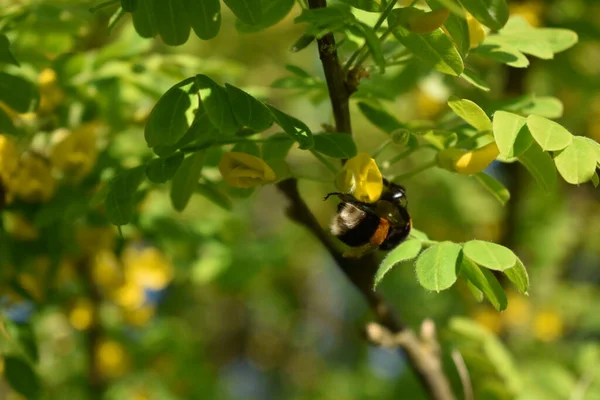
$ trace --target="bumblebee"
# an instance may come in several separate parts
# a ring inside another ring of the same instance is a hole
[[[337,196],[342,202],[338,204],[337,213],[333,219],[330,227],[331,233],[353,249],[345,253],[345,257],[358,257],[369,251],[377,249],[384,250],[391,250],[405,240],[408,236],[413,225],[407,209],[407,201],[405,189],[401,186],[384,180],[385,189],[380,198],[374,203],[367,203],[359,201],[349,194],[336,192],[330,193],[325,197],[325,201],[331,196]]]

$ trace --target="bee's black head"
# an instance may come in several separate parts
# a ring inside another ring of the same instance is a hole
[[[384,180],[384,184],[386,185],[387,189],[382,195],[381,199],[389,201],[402,207],[407,207],[408,201],[406,196],[406,192],[405,188],[395,183]]]

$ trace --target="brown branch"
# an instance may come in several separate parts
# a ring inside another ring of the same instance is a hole
[[[448,380],[442,369],[440,357],[439,345],[435,337],[435,329],[430,321],[425,322],[421,339],[401,321],[396,313],[382,295],[372,290],[374,278],[377,268],[377,261],[373,253],[358,259],[345,258],[332,242],[331,237],[322,228],[300,195],[296,179],[287,179],[277,184],[279,189],[287,198],[289,202],[287,213],[292,220],[306,227],[323,245],[345,275],[363,295],[371,308],[382,330],[389,333],[388,337],[396,338],[395,345],[401,347],[407,355],[410,364],[430,397],[435,400],[453,400],[454,396]],[[337,132],[352,133],[349,105],[349,97],[356,88],[355,82],[348,83],[337,55],[335,39],[333,34],[328,34],[317,40],[319,53],[328,86]],[[309,7],[313,9],[326,7],[326,0],[309,0]]]

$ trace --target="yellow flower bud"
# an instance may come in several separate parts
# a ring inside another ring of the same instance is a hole
[[[499,150],[495,142],[492,142],[487,145],[475,150],[468,151],[461,149],[452,148],[443,150],[438,153],[436,157],[437,166],[455,172],[463,174],[473,174],[484,170],[496,159],[499,154]]]
[[[52,148],[50,156],[51,161],[54,166],[61,170],[64,174],[72,176],[76,179],[80,179],[87,175],[94,165],[96,161],[98,153],[97,142],[97,132],[99,124],[96,122],[92,122],[83,125],[71,132],[67,134]]]
[[[140,286],[133,282],[127,282],[114,292],[114,298],[115,302],[125,309],[128,310],[134,310],[139,308],[144,305],[145,297],[144,288]]]
[[[69,312],[68,317],[70,323],[76,330],[83,331],[89,329],[93,322],[95,313],[93,304],[89,299],[83,298],[78,298],[72,306]]]
[[[479,307],[473,314],[473,319],[480,325],[486,328],[493,333],[498,334],[502,331],[502,325],[501,314],[496,311],[491,309],[487,307]]]
[[[16,196],[27,202],[33,203],[40,202],[47,202],[53,196],[56,186],[56,182],[51,173],[50,167],[47,161],[39,156],[32,154],[25,154],[21,159],[21,164],[19,169],[12,177],[7,186],[9,190],[13,191]]]
[[[535,337],[544,342],[551,342],[556,340],[562,336],[564,331],[564,325],[561,316],[552,310],[546,310],[538,313],[534,318],[533,325]]]
[[[49,114],[53,112],[57,106],[61,103],[64,98],[64,93],[57,83],[57,75],[55,71],[49,68],[46,68],[39,73],[38,81],[40,92],[40,101],[37,112],[40,114]]]
[[[0,180],[5,183],[7,183],[18,168],[19,160],[19,153],[18,148],[16,144],[12,138],[8,136],[0,134]]]
[[[95,359],[97,364],[98,371],[104,376],[108,378],[116,378],[122,376],[129,370],[130,360],[125,348],[121,343],[113,340],[102,340],[95,350],[96,355]]]
[[[341,191],[352,194],[357,200],[364,202],[372,203],[376,201],[380,198],[383,188],[383,180],[382,175],[374,159],[370,157],[367,153],[361,152],[346,162],[341,173],[337,177],[336,182]]]
[[[248,188],[269,183],[276,180],[276,175],[270,166],[263,160],[255,156],[246,153],[238,152],[225,152],[219,163],[219,170],[226,183],[230,186],[238,188]]]
[[[151,306],[143,306],[139,308],[132,310],[124,309],[123,314],[124,320],[130,325],[137,327],[142,327],[148,324],[155,314],[155,308]]]
[[[473,49],[479,46],[486,38],[487,34],[483,27],[481,23],[478,22],[471,14],[467,13],[467,21],[470,40],[470,49]]]
[[[433,11],[427,12],[417,9],[411,9],[414,10],[408,18],[408,22],[407,26],[410,31],[415,33],[422,34],[430,33],[441,27],[449,16],[449,10],[445,8],[441,8]]]
[[[118,261],[114,253],[110,250],[99,250],[93,258],[91,269],[92,267],[91,273],[93,281],[99,286],[104,289],[113,289],[122,284],[123,278]]]
[[[536,27],[541,27],[541,16],[544,9],[544,5],[539,1],[527,1],[522,3],[512,3],[509,5],[510,11],[510,16],[519,16],[526,20],[531,26]]]
[[[164,288],[171,282],[174,272],[173,266],[167,259],[162,252],[153,247],[139,248],[135,246],[130,246],[123,251],[122,258],[126,281],[135,283],[140,286],[154,290],[159,290]]]

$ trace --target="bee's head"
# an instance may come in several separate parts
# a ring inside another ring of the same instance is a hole
[[[407,207],[408,203],[404,187],[386,180],[385,183],[388,190],[382,195],[382,199],[389,201],[402,207]]]

